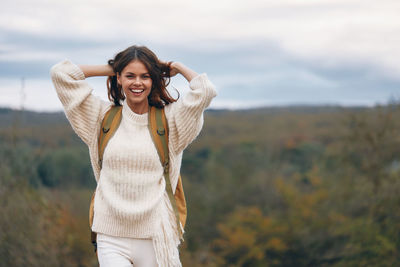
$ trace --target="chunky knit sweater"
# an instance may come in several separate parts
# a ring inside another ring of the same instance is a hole
[[[115,236],[137,238],[152,238],[159,266],[180,266],[178,247],[180,240],[174,213],[165,188],[166,184],[163,174],[163,169],[156,150],[151,138],[148,125],[148,114],[135,114],[124,101],[123,106],[121,124],[109,142],[104,152],[102,169],[98,164],[98,137],[101,122],[111,103],[102,100],[92,94],[92,89],[86,81],[83,73],[79,67],[66,59],[52,67],[51,72],[52,79],[58,95],[64,107],[65,113],[75,132],[88,145],[91,162],[97,183],[92,231]],[[189,84],[191,90],[182,98],[177,101],[166,106],[165,111],[169,129],[170,179],[174,192],[176,187],[180,170],[183,150],[194,140],[201,130],[203,122],[203,112],[216,94],[214,87],[205,74],[201,74],[191,80]]]

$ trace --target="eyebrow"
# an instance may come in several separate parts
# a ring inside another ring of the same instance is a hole
[[[125,74],[134,74],[134,75],[136,74],[132,72],[128,72]],[[145,74],[149,75],[151,75],[147,72],[145,73],[141,74],[143,75],[147,75]]]

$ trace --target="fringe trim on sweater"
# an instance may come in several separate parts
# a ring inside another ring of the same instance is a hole
[[[174,212],[167,195],[165,192],[164,199],[165,205],[161,205],[160,214],[161,219],[160,226],[161,229],[155,235],[153,239],[153,243],[158,264],[161,267],[182,267],[179,256],[179,251],[178,247],[181,242],[178,230],[177,232],[176,220]],[[183,232],[181,225],[180,226]],[[183,239],[183,235],[181,238]]]

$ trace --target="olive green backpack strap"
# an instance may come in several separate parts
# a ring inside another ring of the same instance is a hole
[[[99,135],[98,140],[98,162],[101,170],[102,166],[103,156],[105,148],[108,142],[114,134],[118,127],[121,121],[122,115],[122,106],[112,106],[106,113],[102,121]],[[94,191],[91,199],[89,211],[89,221],[90,227],[92,227],[94,214],[94,203],[95,191]],[[91,231],[91,241],[94,246],[95,253],[97,253],[97,243],[96,238],[97,234]]]
[[[180,218],[176,200],[173,193],[172,186],[170,181],[169,168],[169,160],[168,137],[168,128],[164,108],[160,109],[153,106],[150,109],[149,118],[149,122],[150,132],[152,137],[164,169],[164,175],[166,183],[166,188],[170,202],[173,208],[175,214],[177,226],[179,233],[180,238],[183,234],[180,225]]]
[[[118,128],[119,125],[121,121],[122,115],[122,106],[112,106],[106,113],[102,122],[98,141],[98,146],[99,164],[100,168],[102,167],[102,163],[104,151],[107,144],[110,139]]]

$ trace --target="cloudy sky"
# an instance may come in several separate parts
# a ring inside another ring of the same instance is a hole
[[[265,106],[306,104],[373,105],[386,102],[391,98],[400,99],[400,0],[282,0],[278,1],[266,0],[204,0],[200,1],[182,0],[107,0],[3,0],[0,15],[0,106],[48,111],[61,109],[49,76],[49,70],[52,65],[66,58],[78,64],[104,64],[119,51],[133,44],[147,45],[163,60],[181,61],[201,73],[205,71],[218,89],[218,95],[211,107],[239,108]],[[106,98],[105,77],[87,79],[97,95]],[[174,78],[171,83],[184,93],[188,84],[181,78]]]

